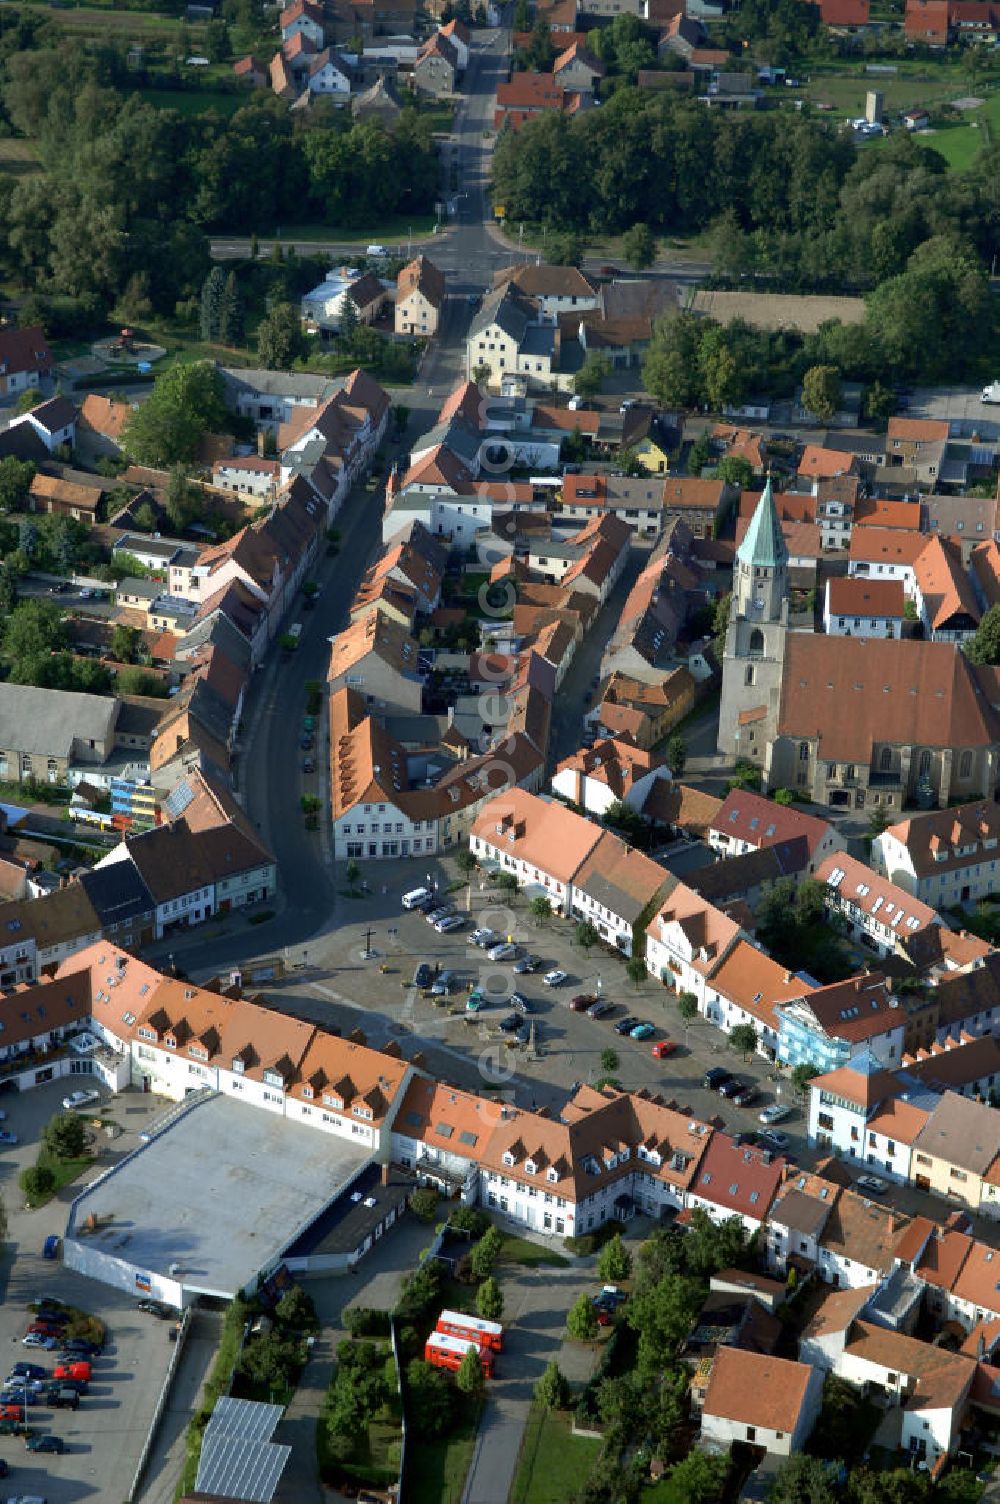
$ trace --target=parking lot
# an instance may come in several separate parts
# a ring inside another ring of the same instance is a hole
[[[46,1236],[64,1231],[67,1205],[82,1184],[137,1144],[139,1132],[166,1108],[164,1100],[130,1091],[111,1101],[102,1116],[124,1130],[112,1140],[98,1134],[94,1147],[99,1156],[95,1166],[40,1210],[25,1210],[16,1174],[35,1160],[41,1129],[71,1090],[89,1082],[77,1077],[55,1081],[26,1094],[2,1093],[0,1103],[7,1115],[4,1128],[18,1133],[19,1144],[0,1153],[0,1183],[11,1229],[1,1275],[3,1303],[0,1309],[0,1347],[9,1354],[3,1378],[17,1361],[33,1361],[51,1372],[58,1354],[22,1346],[21,1339],[31,1318],[26,1305],[42,1295],[69,1303],[103,1320],[109,1332],[105,1351],[93,1360],[92,1381],[76,1412],[39,1405],[28,1410],[31,1429],[60,1436],[67,1447],[63,1454],[29,1454],[21,1437],[0,1435],[0,1455],[9,1465],[10,1475],[0,1486],[0,1497],[36,1494],[52,1504],[72,1504],[86,1500],[119,1504],[127,1495],[172,1350],[167,1323],[139,1312],[135,1299],[64,1269],[62,1262],[43,1259],[42,1250]]]
[[[736,1130],[757,1127],[757,1113],[770,1102],[791,1100],[791,1087],[771,1079],[774,1070],[762,1057],[745,1063],[730,1052],[723,1034],[699,1018],[685,1027],[673,995],[651,977],[636,985],[626,976],[624,959],[599,945],[587,951],[575,943],[575,921],[554,917],[539,926],[522,894],[511,901],[478,875],[448,896],[467,918],[463,930],[441,934],[419,912],[402,910],[401,894],[425,881],[425,872],[412,869],[354,906],[339,906],[339,928],[306,947],[304,968],[267,990],[268,999],[282,1009],[348,1033],[359,1026],[375,1046],[392,1039],[411,1039],[425,1054],[432,1073],[474,1090],[504,1084],[520,1105],[560,1109],[576,1082],[592,1083],[609,1073],[628,1089],[646,1088]],[[535,1026],[535,1059],[525,1047],[512,1047],[497,1027],[512,1010],[502,996],[473,1015],[465,1011],[469,984],[491,992],[516,988],[528,1001]],[[493,963],[469,938],[479,925],[513,935],[520,948],[538,957],[539,967],[533,974],[514,975],[511,961]],[[705,1069],[723,1064],[760,1087],[754,1107],[738,1108],[702,1086]],[[460,987],[446,999],[432,999],[412,983],[420,963],[456,972]],[[604,1019],[596,1020],[568,1006],[577,993],[603,997],[614,1006]],[[653,1025],[654,1033],[643,1041],[617,1035],[613,1026],[628,1013]],[[797,1106],[786,1128],[805,1163],[812,1157],[804,1144],[804,1120]],[[431,874],[443,895],[454,876],[449,864],[435,864]],[[668,1037],[679,1046],[670,1058],[656,1059],[651,1046]],[[568,980],[556,989],[544,985],[543,974],[554,967],[566,971]],[[617,1067],[608,1073],[601,1055],[610,1048],[618,1057]],[[364,959],[369,929],[373,957]]]

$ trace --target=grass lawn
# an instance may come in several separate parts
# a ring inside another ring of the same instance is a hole
[[[157,107],[174,109],[184,117],[207,113],[231,115],[247,102],[245,96],[226,92],[205,90],[179,91],[167,89],[148,88],[138,91],[143,99]]]
[[[471,1416],[465,1418],[449,1437],[436,1441],[421,1441],[418,1463],[408,1467],[409,1478],[406,1493],[409,1504],[460,1504],[474,1446],[480,1415],[478,1408]]]
[[[43,1146],[39,1152],[37,1164],[51,1170],[56,1179],[52,1195],[34,1199],[31,1207],[37,1208],[45,1204],[65,1186],[73,1181],[86,1169],[93,1165],[95,1157],[88,1155],[65,1159],[54,1156]]]
[[[528,1267],[568,1267],[570,1260],[548,1248],[526,1239],[514,1236],[504,1235],[503,1247],[499,1255],[499,1263],[513,1263]]]
[[[518,1469],[510,1496],[511,1504],[562,1504],[566,1498],[575,1496],[585,1483],[604,1443],[596,1439],[572,1436],[570,1418],[567,1413],[547,1411],[536,1405],[531,1410],[523,1439]]]
[[[47,5],[23,5],[4,0],[0,7],[0,17],[4,11],[37,10],[42,13],[49,24],[74,33],[90,33],[98,37],[110,30],[128,32],[128,40],[141,40],[144,35],[160,37],[167,31],[177,32],[184,24],[193,43],[197,43],[204,31],[204,22],[192,21],[185,22],[182,18],[143,12],[113,10],[109,8],[78,8],[54,11]]]
[[[415,238],[423,238],[431,234],[436,221],[434,215],[395,215],[374,223],[363,229],[333,225],[302,224],[294,223],[277,225],[274,231],[259,232],[259,241],[262,249],[271,245],[274,239],[279,238],[283,244],[314,242],[320,243],[331,242],[364,245],[371,243],[387,244],[395,240],[405,241],[409,233]],[[246,230],[239,229],[232,231],[213,231],[211,238],[214,242],[248,239]],[[405,243],[400,252],[405,255]]]
[[[37,159],[34,144],[29,140],[9,138],[0,138],[0,173],[14,177],[23,177],[36,174],[43,170]]]

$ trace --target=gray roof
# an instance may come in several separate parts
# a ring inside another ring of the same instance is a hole
[[[1000,1152],[1000,1114],[985,1104],[976,1102],[950,1091],[944,1094],[928,1120],[914,1140],[915,1149],[978,1175],[983,1175]]]
[[[0,749],[54,757],[70,757],[74,740],[102,742],[111,741],[118,711],[118,701],[112,697],[2,683],[0,687]]]
[[[534,311],[529,301],[509,284],[487,295],[472,321],[469,333],[469,339],[495,325],[502,329],[504,333],[520,344],[534,315]]]
[[[135,533],[125,532],[116,541],[112,550],[135,554],[141,552],[169,563],[175,560],[180,553],[186,549],[186,545],[177,540]]]
[[[526,328],[524,336],[521,342],[520,353],[527,355],[543,355],[551,357],[554,353],[555,343],[555,329],[553,325],[531,324]]]
[[[420,454],[443,445],[467,464],[478,460],[483,440],[463,419],[457,417],[446,423],[439,423],[421,437],[414,447],[413,453]]]
[[[776,568],[787,565],[788,553],[773,497],[771,480],[768,476],[763,493],[737,552],[737,558],[746,565]]]
[[[153,913],[156,906],[134,864],[129,861],[118,861],[108,866],[83,873],[79,879],[103,926],[120,923],[139,915]]]
[[[343,378],[334,380],[315,374],[285,372],[261,369],[222,368],[221,373],[227,386],[233,389],[252,392],[262,395],[288,397],[303,401],[323,402],[334,395],[345,386]]]

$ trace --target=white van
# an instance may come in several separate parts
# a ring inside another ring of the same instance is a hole
[[[367,248],[366,255],[371,258],[377,258],[388,259],[390,253],[387,248],[379,244],[369,244]]]
[[[402,895],[402,908],[409,910],[419,907],[432,897],[431,891],[425,887],[420,887]]]

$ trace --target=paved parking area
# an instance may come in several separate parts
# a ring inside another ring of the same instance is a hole
[[[1000,438],[1000,406],[981,403],[981,387],[973,388],[957,388],[917,389],[910,398],[908,408],[904,416],[931,419],[947,419],[961,424],[961,435],[966,438],[975,433],[985,441],[994,441]]]
[[[64,1230],[67,1204],[80,1186],[67,1187],[42,1210],[26,1211],[16,1183],[17,1171],[34,1161],[41,1127],[60,1108],[61,1100],[79,1081],[58,1081],[24,1094],[4,1093],[0,1099],[8,1117],[5,1126],[18,1133],[21,1143],[0,1155],[0,1189],[9,1214],[10,1236],[0,1268],[0,1347],[8,1354],[8,1368],[23,1358],[51,1369],[54,1355],[19,1345],[28,1321],[27,1303],[42,1294],[68,1301],[105,1320],[110,1335],[106,1352],[94,1362],[93,1382],[77,1413],[33,1407],[30,1424],[63,1437],[68,1450],[62,1455],[27,1453],[21,1438],[0,1436],[0,1454],[12,1469],[2,1495],[37,1494],[52,1504],[120,1504],[127,1494],[172,1351],[167,1324],[138,1312],[134,1299],[65,1269],[61,1262],[44,1261],[41,1250],[47,1234]],[[114,1100],[104,1115],[125,1130],[114,1140],[98,1138],[99,1162],[85,1179],[137,1144],[139,1131],[166,1106],[161,1099],[129,1092]]]

